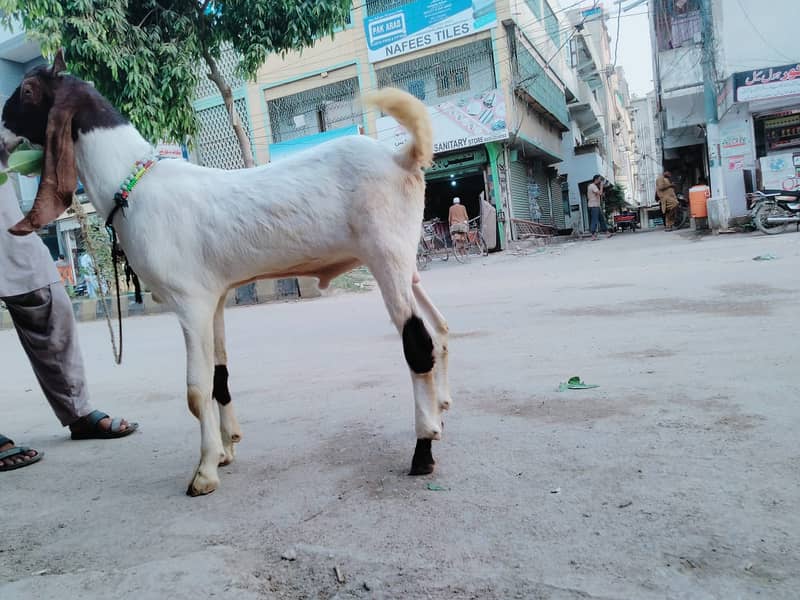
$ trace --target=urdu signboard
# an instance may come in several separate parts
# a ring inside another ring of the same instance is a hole
[[[736,73],[733,77],[735,92],[735,98],[737,102],[744,102],[795,95],[800,95],[800,63]]]

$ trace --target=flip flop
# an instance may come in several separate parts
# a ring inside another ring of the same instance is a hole
[[[4,465],[0,464],[0,471],[9,471],[28,466],[37,462],[43,457],[44,453],[40,451],[36,450],[37,454],[33,457],[29,457],[28,460],[22,462],[9,465]],[[0,463],[5,459],[27,453],[32,449],[24,446],[20,447],[15,446],[7,450],[0,452]]]
[[[94,410],[93,412],[81,418],[86,421],[91,428],[90,431],[72,432],[70,437],[74,440],[99,439],[110,439],[124,437],[131,434],[138,429],[138,423],[128,423],[128,427],[122,431],[121,427],[123,419],[119,418],[112,419],[111,426],[108,430],[104,430],[99,427],[99,423],[102,419],[109,418],[109,415],[98,410]]]

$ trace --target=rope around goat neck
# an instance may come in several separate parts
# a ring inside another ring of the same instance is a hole
[[[111,320],[111,306],[110,301],[103,293],[103,282],[110,293],[111,289],[105,276],[101,274],[97,258],[97,254],[91,239],[88,218],[76,195],[74,196],[72,207],[80,226],[87,250],[93,262],[93,268],[98,281],[99,289],[102,300],[111,342],[113,356],[116,364],[121,364],[122,358],[122,336],[121,305],[118,275],[115,267],[115,275],[117,279],[117,303],[119,322],[119,351],[117,348],[117,341],[115,337]],[[116,268],[116,256],[113,256],[112,250],[112,259]]]

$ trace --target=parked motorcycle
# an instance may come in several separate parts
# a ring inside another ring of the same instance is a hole
[[[752,210],[752,220],[757,229],[768,235],[772,235],[784,232],[789,224],[794,223],[800,231],[800,191],[763,190],[755,192],[751,197],[754,203]]]

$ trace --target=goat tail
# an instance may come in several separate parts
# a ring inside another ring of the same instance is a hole
[[[410,169],[430,166],[433,158],[433,134],[430,116],[426,107],[421,101],[414,96],[404,91],[394,88],[384,88],[365,96],[365,103],[374,106],[392,117],[411,133],[412,140],[402,156],[403,165]]]

